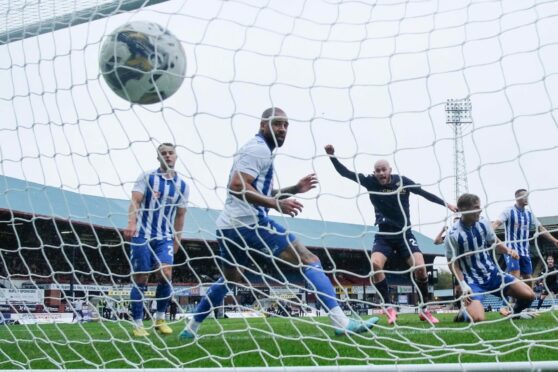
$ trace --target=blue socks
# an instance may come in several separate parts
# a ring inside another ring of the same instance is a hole
[[[210,313],[213,308],[220,305],[223,301],[225,297],[229,290],[228,285],[233,289],[234,284],[225,284],[223,276],[218,281],[211,286],[204,297],[198,305],[195,311],[196,315],[194,317],[194,321],[201,323]]]
[[[330,310],[338,306],[339,306],[337,302],[334,288],[331,282],[324,272],[320,261],[316,261],[307,265],[303,270],[304,275],[309,282],[312,283],[318,293],[318,297],[327,309]]]
[[[156,289],[157,308],[157,312],[165,313],[169,302],[172,289],[171,284],[166,279],[162,278],[158,285]]]
[[[132,302],[131,306],[132,314],[132,318],[135,320],[143,320],[143,307],[144,293],[147,289],[147,284],[137,284],[132,287],[132,289],[130,294],[130,298]]]

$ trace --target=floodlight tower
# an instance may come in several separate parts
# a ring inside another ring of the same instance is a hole
[[[463,141],[463,127],[472,123],[471,110],[471,102],[469,98],[463,99],[448,99],[445,106],[446,114],[446,124],[453,126],[454,136],[454,163],[455,185],[455,196],[457,200],[461,194],[468,192],[468,186],[466,165]]]

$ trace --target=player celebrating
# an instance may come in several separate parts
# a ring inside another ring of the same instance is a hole
[[[403,260],[414,269],[414,274],[422,299],[422,305],[419,312],[420,319],[434,324],[440,322],[424,306],[428,299],[428,278],[423,256],[419,248],[416,240],[410,229],[409,197],[411,192],[423,197],[430,201],[448,207],[453,213],[457,210],[455,206],[446,203],[438,197],[422,189],[421,186],[404,176],[392,174],[392,169],[386,160],[379,160],[374,165],[374,173],[370,175],[358,174],[347,169],[334,155],[335,150],[332,145],[326,145],[325,150],[337,171],[340,175],[358,183],[369,191],[370,200],[375,209],[376,223],[379,227],[379,232],[375,237],[371,258],[374,272],[373,281],[384,302],[388,303],[389,299],[388,282],[382,270],[388,260],[396,259]],[[389,307],[385,310],[388,320],[388,324],[392,324],[396,321],[397,313],[393,307]]]
[[[460,220],[455,223],[448,233],[445,239],[446,254],[450,269],[458,280],[462,291],[462,300],[466,308],[468,318],[475,322],[479,322],[485,319],[484,307],[481,302],[484,293],[500,293],[506,296],[510,296],[516,298],[516,303],[513,309],[513,314],[519,314],[531,304],[536,296],[530,286],[508,274],[502,274],[493,257],[493,249],[500,253],[518,258],[518,253],[498,241],[493,229],[487,220],[480,217],[481,210],[479,196],[467,193],[460,196],[457,207],[462,214]]]
[[[518,278],[522,278],[526,280],[530,280],[533,271],[531,259],[529,253],[529,234],[531,229],[538,229],[543,236],[558,247],[558,239],[554,238],[540,223],[534,216],[532,212],[526,209],[528,202],[528,195],[526,189],[520,189],[515,192],[516,203],[502,212],[496,221],[493,222],[492,226],[494,230],[504,224],[505,237],[506,241],[519,255],[519,259],[514,259],[506,255],[506,264],[508,273]]]
[[[133,332],[134,336],[141,337],[149,335],[143,326],[143,305],[144,293],[147,289],[148,276],[154,269],[160,279],[156,289],[157,309],[155,316],[155,329],[164,334],[171,334],[172,330],[165,322],[165,314],[171,295],[172,289],[171,285],[173,257],[179,248],[189,194],[189,187],[183,178],[174,171],[177,156],[174,145],[170,143],[162,143],[157,150],[160,167],[154,171],[143,173],[139,176],[132,190],[132,197],[129,209],[129,218],[128,225],[124,232],[125,237],[131,240],[131,260],[133,271],[133,285],[130,296],[132,303],[132,316],[135,326]]]
[[[555,265],[555,261],[553,256],[549,255],[546,259],[547,269],[541,272],[540,276],[544,276],[543,289],[540,296],[537,306],[537,310],[539,310],[547,296],[552,296],[558,294],[558,269]]]
[[[269,108],[263,112],[258,134],[241,148],[235,156],[228,183],[228,193],[224,208],[217,220],[217,234],[224,276],[213,284],[195,310],[195,315],[188,323],[179,337],[184,340],[195,338],[201,324],[211,311],[212,307],[219,306],[229,290],[233,290],[235,283],[241,282],[245,266],[257,255],[268,259],[273,256],[302,268],[304,278],[308,281],[318,294],[319,299],[326,308],[338,335],[348,332],[364,333],[377,322],[378,318],[372,318],[365,322],[349,319],[342,311],[336,300],[334,288],[324,272],[318,257],[313,254],[292,234],[287,232],[284,227],[269,218],[268,209],[274,209],[281,213],[294,217],[302,210],[303,204],[291,197],[295,194],[306,192],[314,188],[318,182],[315,175],[311,174],[301,179],[296,185],[278,190],[272,189],[274,172],[273,163],[274,157],[273,150],[283,145],[287,134],[289,123],[285,112],[278,108]]]

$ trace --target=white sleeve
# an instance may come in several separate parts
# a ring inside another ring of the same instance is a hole
[[[142,194],[146,193],[147,184],[146,179],[147,181],[147,174],[145,173],[141,173],[138,177],[132,189],[132,192],[138,192]]]
[[[490,223],[485,219],[484,219],[480,221],[485,226],[487,233],[486,239],[487,243],[491,245],[495,243],[497,239],[496,235]]]
[[[510,216],[510,209],[508,208],[501,212],[498,218],[499,221],[503,223],[506,223],[508,220]]]
[[[259,176],[266,165],[270,159],[270,150],[263,146],[256,146],[245,149],[238,156],[232,171],[245,173],[255,178]]]
[[[182,208],[186,209],[188,204],[189,196],[190,191],[189,186],[183,179],[182,182],[184,182],[185,186],[185,188],[183,194],[181,195],[180,202],[178,206],[178,208]]]
[[[448,261],[451,261],[456,255],[457,257],[457,243],[450,233],[448,232],[444,240],[444,244],[446,249],[446,257]]]
[[[539,220],[535,217],[533,213],[531,213],[532,218],[532,222],[535,227],[536,228],[540,228],[538,227],[542,226]]]

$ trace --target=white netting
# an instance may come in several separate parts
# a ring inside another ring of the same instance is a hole
[[[130,264],[123,238],[131,187],[140,172],[157,168],[156,147],[163,142],[177,143],[178,170],[192,187],[182,249],[176,257],[175,294],[180,306],[177,322],[170,323],[177,334],[184,325],[181,315],[190,312],[219,274],[214,222],[226,196],[227,178],[234,153],[257,132],[260,113],[269,106],[280,106],[290,117],[289,136],[275,157],[276,188],[292,185],[304,175],[315,171],[320,181],[318,189],[296,196],[305,204],[302,215],[293,220],[275,216],[319,256],[347,312],[366,319],[377,311],[378,296],[370,282],[369,252],[374,236],[374,212],[365,189],[337,175],[325,153],[324,144],[335,144],[337,156],[349,169],[368,174],[377,159],[389,159],[395,172],[409,177],[448,202],[454,203],[454,141],[452,128],[446,124],[445,105],[448,98],[471,98],[474,122],[462,132],[469,192],[479,194],[487,217],[494,221],[504,207],[514,204],[514,190],[527,187],[533,212],[538,216],[554,216],[558,174],[551,169],[557,154],[558,127],[556,117],[558,34],[558,1],[241,1],[173,0],[142,8],[140,1],[0,1],[0,172],[0,284],[0,305],[5,322],[34,323],[0,328],[0,368],[87,368],[359,365],[370,364],[500,362],[556,360],[558,321],[549,295],[539,318],[515,323],[491,313],[487,322],[478,325],[452,324],[452,293],[435,292],[441,323],[434,326],[419,322],[416,314],[403,315],[395,326],[388,326],[383,318],[370,334],[335,338],[327,318],[283,316],[288,303],[293,314],[315,313],[316,296],[300,277],[300,268],[288,268],[259,259],[247,268],[247,280],[224,305],[232,319],[204,322],[199,340],[183,344],[173,337],[133,338],[129,322],[115,320],[93,323],[34,325],[38,320],[72,321],[72,310],[83,305],[86,319],[125,317],[130,288]],[[175,95],[155,105],[132,105],[114,94],[100,75],[98,56],[104,38],[117,27],[135,20],[149,20],[169,29],[181,42],[188,60],[184,83]],[[449,216],[448,211],[417,196],[411,196],[411,222],[431,272],[434,256],[446,253],[430,242]],[[393,299],[412,312],[417,289],[405,268],[387,266]],[[540,258],[557,251],[545,238],[532,241],[535,275],[549,276]],[[123,13],[104,18],[92,10],[91,21],[80,24],[84,8]],[[249,319],[258,309],[268,313],[273,304],[280,316]],[[555,216],[540,220],[552,229],[558,224]],[[503,305],[500,299],[490,298],[486,301],[495,309]],[[69,304],[76,298],[88,300],[85,305]],[[150,283],[148,304],[157,283]],[[451,292],[451,284],[439,287]]]

